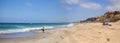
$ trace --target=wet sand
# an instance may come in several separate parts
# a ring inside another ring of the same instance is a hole
[[[120,23],[112,23],[111,22],[112,26],[103,26],[102,23],[79,23],[76,25],[71,27],[59,29],[51,30],[46,30],[44,34],[43,32],[39,30],[40,31],[34,31],[36,34],[32,36],[20,38],[14,38],[4,39],[0,39],[0,43],[120,43]]]

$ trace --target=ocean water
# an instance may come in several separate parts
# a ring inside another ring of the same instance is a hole
[[[44,27],[46,29],[54,29],[58,28],[67,27],[73,26],[73,23],[0,23],[0,34],[9,33],[13,33],[24,32],[28,32],[32,30],[36,30],[41,29]]]

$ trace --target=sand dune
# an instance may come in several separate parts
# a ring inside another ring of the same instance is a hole
[[[52,30],[48,30],[44,33],[43,33],[40,31],[35,31],[36,33],[36,35],[28,37],[20,38],[6,39],[0,39],[0,43],[120,43],[120,23],[112,23],[111,22],[112,26],[104,26],[100,23],[78,23],[78,24],[72,27],[60,29]]]

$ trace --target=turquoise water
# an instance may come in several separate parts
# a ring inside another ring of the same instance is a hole
[[[61,27],[71,26],[71,24],[69,23],[0,23],[0,33],[12,33],[21,32],[25,32],[33,30],[42,29],[44,27],[46,29],[60,28]]]

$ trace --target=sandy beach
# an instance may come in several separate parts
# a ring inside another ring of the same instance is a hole
[[[120,0],[0,0],[0,43],[120,43]]]
[[[51,30],[46,30],[44,34],[42,31],[35,31],[36,34],[32,36],[20,38],[16,38],[4,39],[0,39],[0,43],[120,43],[120,22],[115,22],[117,23],[109,23],[113,25],[111,26],[103,26],[102,23],[78,23],[74,26],[66,28]]]

